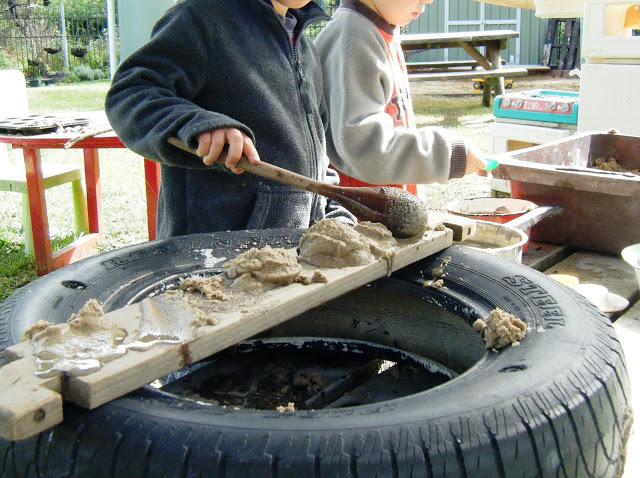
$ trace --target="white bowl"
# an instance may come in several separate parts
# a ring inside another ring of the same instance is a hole
[[[625,298],[611,292],[604,286],[596,284],[586,284],[580,283],[573,288],[585,297],[600,309],[604,313],[611,313],[621,311],[625,309],[629,306],[629,301]]]
[[[629,246],[622,250],[621,255],[624,260],[630,265],[634,268],[638,284],[638,288],[640,289],[640,243]]]

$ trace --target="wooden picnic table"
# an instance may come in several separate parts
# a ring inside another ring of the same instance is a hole
[[[33,238],[33,244],[38,275],[44,275],[61,266],[79,259],[82,252],[87,250],[104,236],[104,223],[102,207],[99,160],[98,150],[110,148],[126,148],[114,131],[104,133],[84,139],[74,144],[71,148],[83,150],[87,208],[89,221],[89,230],[87,235],[81,237],[71,245],[52,254],[43,181],[42,164],[40,150],[45,149],[64,149],[66,143],[77,138],[78,133],[54,133],[25,136],[4,134],[0,136],[0,143],[6,143],[23,150]],[[147,205],[149,240],[155,239],[156,210],[160,176],[159,164],[145,158],[144,163]],[[98,121],[101,126],[108,125],[104,117],[104,122]],[[100,126],[94,126],[97,131]]]
[[[640,292],[634,269],[618,255],[537,242],[529,242],[527,249],[523,256],[523,264],[548,274],[566,274],[576,276],[582,284],[590,283],[605,286],[611,292],[623,297],[629,301],[629,306],[621,311],[606,314],[612,322],[623,349],[627,364],[627,369],[631,385],[632,407],[634,411],[640,410]],[[632,427],[629,441],[627,445],[626,461],[623,478],[640,477],[640,426],[636,417]]]
[[[492,31],[471,31],[461,32],[408,34],[399,36],[404,52],[413,52],[447,48],[463,48],[484,71],[454,71],[414,73],[410,71],[409,80],[414,81],[480,77],[490,79],[495,77],[495,81],[485,81],[483,85],[483,106],[490,106],[492,82],[496,95],[504,94],[504,77],[526,76],[528,71],[524,68],[502,68],[501,50],[506,48],[509,39],[519,37],[519,32],[510,30],[494,30]],[[484,54],[479,50],[482,46],[485,50]],[[452,62],[451,67],[460,66]],[[410,62],[407,67],[411,69]]]

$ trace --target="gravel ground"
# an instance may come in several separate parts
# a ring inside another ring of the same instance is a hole
[[[511,92],[542,89],[568,91],[579,91],[579,80],[577,77],[561,78],[553,78],[546,74],[542,75],[535,75],[524,77],[518,77],[513,79],[513,87],[506,92]],[[411,91],[413,95],[419,94],[452,96],[473,94],[472,80],[463,79],[461,80],[433,81],[415,82],[411,82]]]
[[[420,196],[425,202],[430,210],[446,211],[446,204],[451,201],[477,197],[486,197],[491,195],[490,178],[471,175],[460,179],[451,180],[444,184],[421,185],[419,189]],[[512,92],[542,89],[568,91],[579,91],[579,79],[575,77],[565,78],[552,78],[548,75],[535,75],[532,76],[514,79],[513,88],[506,91]],[[442,81],[412,82],[411,87],[412,95],[460,96],[473,94],[472,82],[468,80],[450,80]],[[493,120],[479,127],[484,128],[484,134],[491,136]],[[487,155],[492,152],[484,150]],[[478,135],[477,128],[474,134]],[[465,134],[463,129],[460,134]]]

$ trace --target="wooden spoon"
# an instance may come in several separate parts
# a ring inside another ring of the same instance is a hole
[[[418,197],[399,188],[391,187],[346,187],[330,185],[281,168],[264,162],[257,164],[250,163],[247,157],[243,156],[238,163],[238,168],[253,174],[267,178],[321,195],[336,201],[362,221],[379,222],[386,226],[395,237],[404,238],[422,234],[426,231],[428,210],[425,205]],[[195,154],[197,153],[177,138],[168,138],[169,143],[185,151]],[[224,162],[226,158],[226,150],[217,161]]]

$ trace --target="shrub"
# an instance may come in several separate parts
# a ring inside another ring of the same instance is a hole
[[[19,58],[10,51],[6,49],[0,47],[0,69],[22,69],[22,64]]]
[[[108,30],[104,28],[99,34],[98,38],[90,40],[87,45],[87,55],[85,58],[86,64],[93,68],[108,69],[109,65],[109,47]],[[118,47],[118,43],[116,40],[116,48]]]
[[[106,72],[99,68],[92,68],[86,65],[80,65],[72,68],[67,80],[71,82],[90,81],[104,79],[108,77]]]

